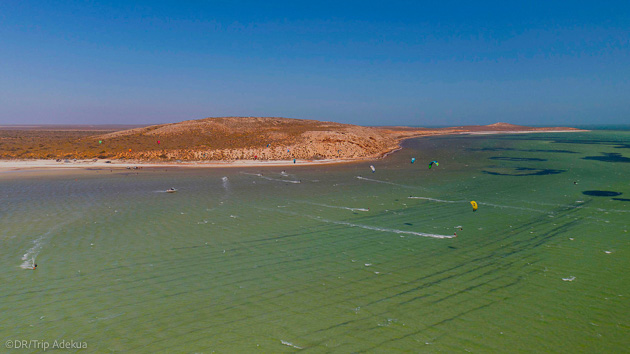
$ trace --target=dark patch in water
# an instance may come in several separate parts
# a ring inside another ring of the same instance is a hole
[[[411,223],[404,223],[404,225],[413,226],[413,224]]]
[[[504,173],[484,170],[481,172],[492,175],[509,176],[533,176],[552,175],[561,173],[566,172],[566,170],[546,169],[537,169],[521,167],[513,169],[516,171],[533,171],[528,173]]]
[[[514,161],[520,162],[523,161],[547,161],[547,159],[537,158],[516,157],[510,157],[497,156],[493,157],[488,158],[494,160]]]
[[[453,249],[457,249],[457,247],[452,246],[448,246],[448,248]]]
[[[588,140],[566,139],[568,140],[560,139],[553,139],[549,142],[553,143],[564,144],[570,144],[593,145],[608,145],[618,149],[630,149],[630,144],[624,143],[620,143],[615,141],[596,139],[598,140]],[[533,140],[535,139],[530,139]],[[543,140],[545,139],[540,139]]]
[[[522,136],[510,135],[500,136],[489,136],[484,138],[487,140],[508,140],[531,141],[545,141],[556,144],[565,144],[588,145],[606,145],[621,149],[630,149],[630,144],[626,142],[622,142],[602,139],[590,139],[586,138],[581,140],[573,138],[561,138],[557,137],[524,135]],[[544,150],[528,150],[530,151],[536,151],[543,152]],[[518,150],[521,151],[527,151],[527,150]],[[555,152],[559,152],[562,150],[559,150]],[[548,151],[553,151],[555,150],[547,150]]]
[[[582,159],[590,160],[594,160],[608,162],[612,162],[614,163],[619,162],[626,163],[630,163],[630,158],[625,157],[623,156],[619,153],[600,153],[604,156],[591,156],[583,157]]]
[[[630,199],[626,198],[612,198],[612,200],[615,200],[625,202],[630,202]]]
[[[578,140],[555,140],[551,142],[554,143],[567,143],[572,144],[595,145],[607,145],[615,147],[613,148],[625,149],[630,148],[630,144],[616,142],[612,141],[602,140],[582,141]]]
[[[540,153],[538,152],[555,153],[563,153],[574,154],[578,152],[568,150],[546,149],[524,149],[504,148],[470,148],[465,150],[470,151],[489,151],[493,152],[504,151],[508,151],[529,152],[533,152]]]
[[[548,217],[541,217],[514,228],[510,232],[500,233],[493,237],[494,241],[503,245],[495,252],[488,252],[474,257],[473,262],[461,262],[456,265],[439,268],[411,279],[409,283],[417,285],[414,287],[402,289],[384,297],[380,297],[364,305],[366,306],[392,299],[403,299],[399,296],[404,296],[404,300],[396,302],[402,305],[424,300],[435,294],[427,294],[427,289],[436,286],[467,276],[474,275],[478,282],[472,285],[438,297],[433,303],[436,303],[450,299],[456,296],[470,294],[472,290],[479,288],[486,289],[487,293],[508,290],[526,280],[526,275],[515,275],[501,276],[506,282],[497,282],[495,277],[500,268],[496,266],[497,256],[501,258],[501,267],[518,266],[536,250],[561,237],[566,238],[567,233],[577,229],[583,221],[570,217],[582,209],[572,208],[562,212],[564,222],[544,232],[529,235],[526,239],[514,237],[515,235],[524,234],[532,229],[550,225]],[[430,325],[435,327],[461,317],[467,314],[492,305],[492,303],[478,307],[471,308]],[[485,275],[493,275],[491,279],[485,280],[489,277],[479,277],[480,272]],[[499,304],[503,300],[498,299],[494,303]],[[582,205],[586,205],[592,201],[588,200]],[[531,262],[538,262],[537,258]]]
[[[499,151],[517,151],[516,149],[512,148],[469,148],[468,151],[494,151],[492,152]]]
[[[559,153],[568,153],[573,154],[577,153],[577,152],[569,150],[556,150],[550,149],[552,150],[546,150],[540,149],[538,150],[532,149],[530,150],[525,150],[523,151],[534,152],[540,152]]]
[[[590,196],[605,197],[609,197],[618,196],[622,194],[623,193],[611,191],[591,190],[587,191],[583,191],[582,194]]]

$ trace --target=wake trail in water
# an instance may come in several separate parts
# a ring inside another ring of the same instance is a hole
[[[477,202],[477,204],[482,205],[498,208],[505,209],[513,209],[548,214],[556,214],[553,212],[540,210],[538,209],[529,208],[513,206],[494,204],[493,203]],[[469,203],[469,201],[463,200],[444,200],[435,198],[411,196],[407,199],[418,199],[442,203]]]
[[[57,230],[70,223],[75,220],[71,220],[59,224],[50,229],[39,237],[32,241],[33,242],[33,246],[27,250],[20,260],[24,261],[20,264],[20,268],[25,269],[33,269],[37,257],[43,248],[47,243],[52,236]]]
[[[360,176],[356,176],[357,179],[362,180],[378,183],[392,185],[405,188],[414,189],[418,189],[422,190],[427,191],[429,189],[418,186],[412,186],[386,181],[378,180],[364,177]]]
[[[284,345],[298,349],[303,349],[303,348],[292,343],[284,340],[281,340],[281,343]]]
[[[553,203],[539,202],[523,200],[518,201],[522,203],[556,207],[568,209],[574,209],[595,210],[599,212],[628,213],[630,210],[608,209],[603,208],[591,207],[580,205],[561,204]],[[555,214],[555,212],[531,208],[504,205],[482,202],[476,202],[480,205],[484,205],[498,208],[515,209],[519,210],[550,214]],[[418,199],[444,203],[467,203],[470,201],[464,200],[444,200],[435,198],[416,196],[411,196],[407,199]]]
[[[281,179],[265,176],[259,173],[257,174],[252,173],[248,173],[242,172],[243,174],[255,176],[260,177],[260,178],[272,181],[276,181],[281,182],[298,184],[302,182],[299,180]]]
[[[378,227],[366,225],[357,224],[348,222],[338,221],[325,219],[323,218],[303,215],[314,220],[321,221],[326,223],[330,223],[334,224],[360,228],[370,230],[392,233],[399,234],[404,234],[425,237],[441,239],[447,239],[457,237],[454,235],[446,235],[434,234],[394,229]]]
[[[379,227],[367,225],[357,224],[348,222],[332,220],[323,218],[316,216],[285,211],[281,211],[274,209],[259,208],[259,209],[269,211],[276,212],[298,216],[304,217],[313,220],[325,223],[340,225],[359,228],[376,231],[391,233],[402,235],[410,235],[417,236],[440,239],[446,239],[455,238],[457,235],[446,235],[426,233],[410,231]]]
[[[226,176],[225,176],[221,178],[222,184],[222,188],[224,189],[224,193],[223,194],[220,198],[220,200],[219,204],[211,209],[207,209],[207,211],[210,211],[216,209],[218,205],[221,205],[222,205],[227,201],[230,199],[232,192],[232,187],[228,177]],[[207,223],[206,219],[203,223]]]
[[[628,213],[630,210],[609,209],[576,205],[562,204],[539,202],[520,200],[519,202],[527,204],[534,204],[544,206],[549,206],[570,209],[575,209],[594,210],[599,212],[612,213]],[[522,210],[546,214],[556,214],[556,212],[524,207],[513,206],[482,202],[477,202],[478,204],[497,208]],[[462,200],[444,200],[435,198],[415,196],[411,196],[407,199],[418,199],[442,203],[467,203],[470,201]]]
[[[608,209],[603,208],[591,207],[580,205],[563,204],[549,203],[530,201],[521,201],[524,203],[540,205],[549,206],[561,207],[569,209],[576,209],[595,210],[601,212],[627,213],[630,213],[630,210]],[[583,203],[583,201],[576,201],[576,203]]]
[[[538,209],[529,208],[512,206],[502,205],[490,203],[481,202],[477,202],[477,204],[482,205],[498,208],[505,209],[512,209],[519,210],[528,211],[546,214],[555,214],[554,212],[550,211],[546,211]]]
[[[297,177],[293,174],[289,174],[285,171],[281,171],[280,174],[283,177],[289,177],[294,179]]]
[[[43,240],[48,236],[48,232],[35,240],[33,242],[34,245],[28,250],[26,252],[21,259],[23,261],[19,268],[26,269],[33,269],[35,264],[36,258],[40,251],[42,247]]]
[[[230,191],[230,183],[228,177],[224,176],[223,178],[222,176],[222,185],[225,191],[229,193]]]
[[[411,196],[407,198],[410,199],[417,199],[426,200],[443,203],[468,203],[468,201],[464,200],[444,200],[433,198],[427,197],[423,197]]]
[[[369,211],[369,208],[355,208],[343,206],[337,206],[324,204],[309,202],[301,201],[297,201],[297,203],[301,203],[306,204],[319,206],[329,208],[341,209],[353,211],[361,211],[365,212]]]

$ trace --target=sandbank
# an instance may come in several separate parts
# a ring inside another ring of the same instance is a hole
[[[0,160],[0,173],[26,171],[83,169],[114,170],[149,168],[215,168],[238,167],[244,168],[249,167],[280,167],[337,164],[374,160],[382,158],[402,149],[400,144],[398,148],[383,152],[378,156],[350,158],[307,160],[302,159],[290,160],[226,160],[222,161],[212,160],[190,161],[186,160],[170,161],[148,161],[113,159],[66,160],[38,159],[20,159]],[[421,134],[404,137],[400,139],[399,144],[405,140],[426,136],[447,135],[463,135],[510,134],[579,132],[584,130],[500,130],[496,131],[447,131],[443,133]]]
[[[567,133],[584,132],[589,130],[551,130],[529,131],[522,131],[514,130],[512,131],[509,130],[505,131],[474,131],[460,132],[456,134],[463,135],[481,135],[504,134],[517,134],[538,133]]]

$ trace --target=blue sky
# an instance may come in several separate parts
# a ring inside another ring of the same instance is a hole
[[[529,1],[516,4],[512,2],[398,1],[25,1],[0,1],[0,124],[154,124],[220,116],[273,116],[313,119],[365,125],[440,125],[487,124],[499,121],[534,125],[617,124],[630,122],[630,2]]]

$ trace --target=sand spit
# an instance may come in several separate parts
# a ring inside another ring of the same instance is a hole
[[[73,160],[65,162],[58,162],[54,160],[36,159],[29,159],[27,160],[0,160],[0,172],[26,170],[49,169],[100,169],[104,170],[111,169],[118,170],[125,169],[170,167],[200,167],[204,168],[217,167],[269,167],[274,166],[281,167],[303,165],[333,164],[340,163],[347,163],[357,161],[359,159],[333,159],[311,160],[269,160],[245,160],[223,161],[192,161],[170,162],[157,162],[130,160]]]
[[[400,148],[401,140],[424,136],[459,134],[501,134],[547,132],[571,132],[580,130],[572,128],[534,128],[501,123],[484,126],[466,126],[434,129],[407,127],[366,127],[330,122],[282,118],[226,117],[222,118],[209,118],[184,122],[116,130],[112,127],[66,127],[52,130],[45,127],[25,129],[0,127],[0,171],[32,169],[98,168],[102,169],[176,166],[187,167],[220,167],[279,166],[340,163],[380,158]]]

